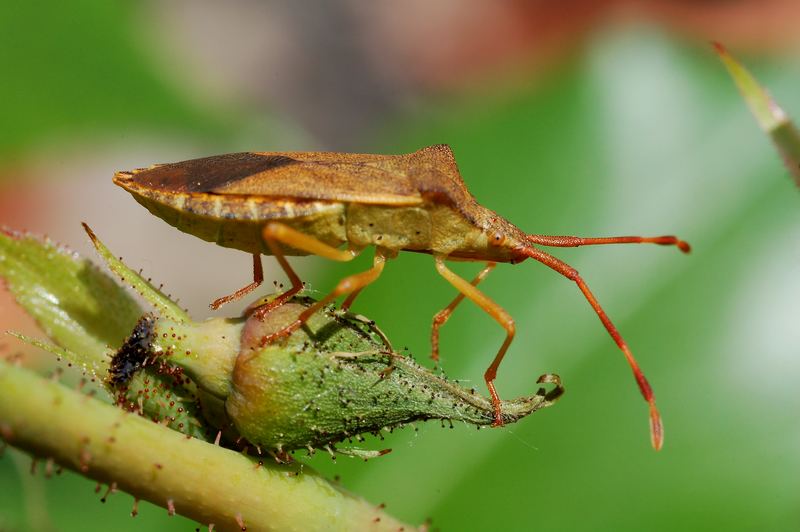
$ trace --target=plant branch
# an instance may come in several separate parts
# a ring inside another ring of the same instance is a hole
[[[281,465],[259,462],[242,454],[194,439],[101,402],[19,367],[0,361],[0,435],[10,444],[38,456],[52,457],[57,463],[98,481],[112,484],[136,497],[174,510],[200,522],[214,524],[217,530],[290,530],[413,530],[367,502],[344,492],[301,464]]]

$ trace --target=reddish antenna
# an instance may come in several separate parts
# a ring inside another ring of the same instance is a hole
[[[650,385],[640,368],[630,349],[585,282],[576,270],[561,260],[531,245],[523,250],[525,254],[575,282],[600,319],[604,326],[624,355],[633,373],[641,393],[649,406],[651,442],[655,450],[660,450],[663,445],[663,426],[660,414],[657,408],[654,394]],[[598,238],[585,238],[569,236],[528,235],[528,241],[532,244],[556,247],[576,247],[587,245],[633,243],[652,243],[660,245],[674,245],[687,254],[690,250],[690,245],[674,236],[646,237],[631,236]]]

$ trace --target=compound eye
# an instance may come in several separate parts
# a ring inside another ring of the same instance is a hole
[[[505,241],[505,235],[499,232],[495,232],[492,236],[491,240],[491,244],[499,246],[502,245]]]

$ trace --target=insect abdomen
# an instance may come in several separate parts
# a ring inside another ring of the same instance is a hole
[[[262,230],[267,222],[278,221],[306,234],[313,234],[320,240],[334,247],[342,245],[346,240],[344,212],[345,205],[339,202],[275,200],[206,194],[191,195],[181,194],[174,195],[154,193],[150,191],[144,194],[134,191],[134,198],[152,213],[183,232],[222,246],[238,249],[250,253],[272,254],[262,238]],[[303,255],[307,253],[285,248],[285,255]]]

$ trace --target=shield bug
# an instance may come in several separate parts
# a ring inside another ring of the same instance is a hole
[[[222,246],[240,249],[254,255],[254,283],[211,303],[212,309],[247,294],[263,281],[260,254],[274,254],[293,286],[276,299],[254,311],[262,316],[300,291],[303,285],[284,256],[313,254],[339,261],[350,261],[368,246],[376,247],[372,269],[342,279],[331,293],[307,309],[289,326],[264,338],[265,344],[288,335],[336,297],[347,295],[342,307],[348,309],[359,292],[379,277],[386,261],[404,250],[432,254],[437,270],[460,294],[432,320],[432,357],[438,360],[438,331],[465,296],[474,302],[505,329],[506,338],[483,376],[495,406],[495,426],[502,425],[499,397],[493,382],[498,368],[514,336],[516,327],[510,315],[476,287],[499,262],[515,264],[531,257],[576,283],[628,361],[640,390],[649,405],[652,444],[657,450],[662,446],[663,430],[652,390],[625,341],[576,270],[536,246],[565,247],[627,243],[671,244],[688,253],[690,245],[674,236],[644,237],[632,236],[597,238],[528,234],[476,201],[464,184],[450,147],[438,144],[404,155],[353,154],[328,152],[247,152],[215,156],[115,174],[114,180],[146,208],[178,229]],[[484,261],[487,265],[470,283],[447,268],[446,260]]]

